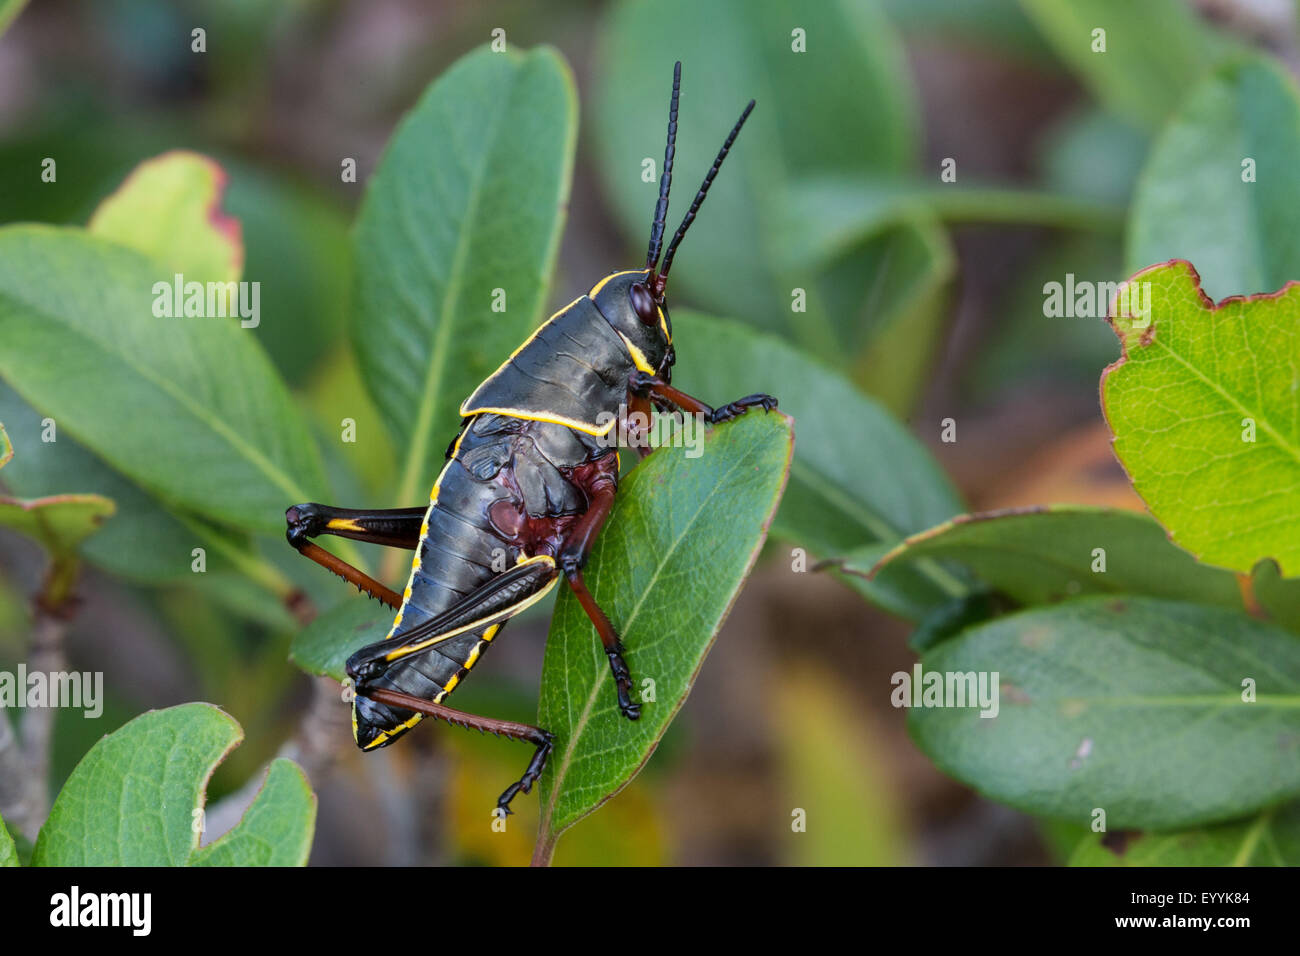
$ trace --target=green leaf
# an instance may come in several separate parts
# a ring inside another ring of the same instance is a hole
[[[1088,823],[1095,808],[1105,809],[1108,829],[1189,827],[1240,816],[1300,793],[1300,764],[1290,758],[1300,731],[1300,641],[1287,632],[1224,609],[1139,597],[1086,597],[997,619],[939,643],[922,657],[923,672],[999,674],[999,711],[990,719],[971,707],[920,707],[909,713],[909,728],[918,745],[946,772],[991,797],[1032,813]],[[1243,681],[1255,681],[1256,700],[1243,702]]]
[[[33,865],[181,865],[188,861],[200,842],[191,810],[202,808],[206,781],[215,767],[243,738],[236,721],[216,708],[205,704],[188,704],[140,715],[115,732],[101,739],[78,765],[60,793],[36,842]]]
[[[780,340],[729,321],[710,318],[687,310],[674,311],[674,339],[678,358],[673,377],[674,384],[714,404],[759,391],[774,395],[798,424],[798,441],[787,489],[771,533],[826,559],[842,555],[869,542],[892,545],[905,536],[939,523],[964,510],[956,492],[928,451],[880,406],[834,372]],[[940,568],[927,566],[868,581],[856,576],[850,583],[891,612],[913,619],[965,589],[965,584]]]
[[[195,824],[203,807],[206,784],[216,766],[242,740],[242,731],[232,718],[209,704],[193,703],[145,713],[95,744],[69,777],[37,839],[32,864],[44,866],[153,866],[227,862],[249,864],[265,859],[278,863],[302,860],[301,846],[314,825],[314,801],[291,786],[293,764],[273,772],[258,799],[224,844],[220,839],[205,851],[198,851],[199,827]],[[308,814],[307,821],[289,819],[294,814]],[[256,848],[270,840],[276,846]]]
[[[0,34],[3,34],[8,27],[26,5],[27,0],[0,0]]]
[[[619,714],[609,664],[593,626],[568,587],[559,593],[546,648],[538,711],[539,725],[557,735],[556,746],[541,782],[542,820],[538,850],[548,859],[560,834],[624,787],[645,763],[682,703],[761,546],[785,482],[793,444],[791,424],[786,416],[758,411],[711,430],[698,458],[688,459],[682,448],[661,448],[634,469],[626,479],[584,574],[588,587],[620,633],[634,681],[654,680],[656,700],[643,702],[642,718],[633,723]]]
[[[382,639],[392,624],[394,612],[377,602],[355,596],[350,600],[345,600],[317,616],[310,624],[295,635],[291,646],[290,659],[307,673],[330,677],[341,682],[346,678],[345,664],[349,656],[363,645]]]
[[[221,200],[227,178],[220,166],[203,155],[178,149],[140,164],[114,194],[102,202],[87,226],[91,233],[135,249],[176,273],[184,273],[185,281],[214,282],[238,281],[243,268],[243,248],[239,221],[221,212]]]
[[[1192,556],[1171,544],[1161,526],[1146,515],[1110,509],[1060,505],[964,515],[909,538],[873,563],[869,552],[863,560],[846,559],[843,570],[870,576],[892,566],[926,559],[962,562],[992,587],[1025,605],[1052,603],[1079,595],[1124,593],[1181,600],[1249,611],[1255,601],[1283,623],[1293,627],[1300,612],[1300,580],[1281,582],[1261,576],[1251,598],[1234,573],[1198,563]]]
[[[1052,63],[1052,54],[1033,25],[1016,3],[1005,0],[965,0],[957,4],[949,0],[883,0],[883,6],[891,21],[909,38],[917,36],[923,43],[937,38],[943,44],[955,43],[964,48],[978,43],[981,53],[992,52],[1001,58],[1009,56],[1013,60],[1024,60],[1040,68]]]
[[[1297,414],[1296,369],[1300,367],[1300,284],[1290,284],[1277,294],[1225,300],[1216,307],[1203,293],[1192,264],[1178,260],[1141,271],[1129,280],[1136,300],[1148,301],[1142,291],[1149,283],[1149,317],[1134,316],[1142,308],[1112,306],[1113,321],[1124,355],[1102,375],[1102,406],[1115,437],[1114,450],[1151,512],[1169,531],[1173,540],[1205,562],[1248,573],[1261,558],[1274,558],[1284,576],[1300,573],[1300,538],[1293,533],[1294,517],[1300,509],[1300,418]]]
[[[1019,264],[1013,281],[989,307],[1000,319],[983,340],[977,354],[966,368],[960,397],[985,402],[1036,386],[1079,393],[1096,385],[1097,369],[1113,361],[1118,354],[1116,338],[1101,314],[1107,305],[1104,301],[1096,311],[1098,317],[1050,318],[1046,288],[1051,282],[1062,288],[1061,304],[1066,301],[1065,288],[1073,274],[1076,291],[1084,283],[1110,283],[1123,271],[1122,255],[1117,237],[1098,234],[1067,233],[1042,244],[1036,254]]]
[[[575,90],[567,65],[555,51],[544,47],[524,55],[492,53],[484,48],[463,58],[433,84],[399,126],[367,188],[355,229],[356,293],[352,332],[363,376],[397,445],[406,450],[397,499],[416,501],[441,464],[446,439],[457,427],[459,404],[524,340],[541,317],[567,206],[576,134]],[[505,311],[493,311],[495,290],[505,290]]]
[[[0,495],[0,526],[7,527],[41,543],[49,553],[57,558],[71,557],[83,539],[94,533],[103,522],[114,513],[114,502],[95,494],[65,494],[29,500],[24,500]],[[13,449],[4,425],[0,422],[0,470],[13,458]]]
[[[600,41],[594,136],[602,179],[628,241],[631,264],[636,265],[646,244],[658,189],[658,176],[642,179],[643,161],[651,157],[658,173],[664,156],[666,118],[674,60],[682,60],[682,90],[669,227],[672,231],[742,107],[753,97],[756,107],[673,264],[671,286],[708,310],[738,316],[770,331],[783,331],[829,360],[841,357],[830,308],[819,300],[826,291],[807,267],[792,260],[782,193],[789,183],[812,176],[897,176],[913,168],[918,151],[915,99],[901,43],[875,0],[834,0],[801,6],[796,17],[781,0],[721,0],[703,5],[689,0],[628,0],[614,5]],[[843,269],[856,280],[857,298],[862,301],[882,266],[865,253]],[[805,314],[791,311],[791,289],[804,288],[809,296]],[[794,27],[805,30],[807,53],[792,52]]]
[[[111,500],[95,494],[65,494],[29,500],[0,496],[0,526],[16,531],[38,542],[51,554],[63,557],[71,556],[83,539],[95,532],[104,521],[114,513],[114,505]]]
[[[58,426],[171,507],[250,529],[279,531],[287,503],[312,499],[326,488],[320,461],[290,396],[254,339],[232,319],[154,317],[152,286],[168,278],[161,266],[133,252],[75,230],[13,225],[0,231],[0,336],[7,346],[0,354],[0,373],[30,403],[56,420]]]
[[[1036,164],[1044,188],[1059,195],[1069,195],[1124,208],[1128,206],[1151,145],[1147,134],[1114,114],[1094,106],[1086,106],[1062,116],[1044,134]]]
[[[1293,78],[1272,61],[1261,57],[1230,64],[1203,79],[1159,136],[1139,180],[1130,218],[1127,241],[1128,271],[1175,257],[1196,263],[1208,294],[1213,298],[1270,291],[1300,276],[1300,241],[1291,212],[1300,205],[1300,173],[1293,158],[1300,153],[1300,101]]]
[[[1226,45],[1201,23],[1195,11],[1178,0],[1069,0],[1020,0],[1023,8],[1058,54],[1103,104],[1132,120],[1151,128],[1159,125],[1178,104],[1188,89],[1223,50]],[[1105,52],[1094,51],[1096,29],[1104,30]]]
[[[862,241],[923,216],[931,216],[950,224],[987,223],[1042,224],[1074,228],[1108,230],[1117,229],[1123,224],[1123,207],[1092,199],[988,185],[933,184],[900,179],[823,176],[799,179],[788,187],[782,202],[783,232],[792,261],[805,268],[834,257]]]
[[[260,282],[261,322],[255,333],[285,378],[294,386],[304,381],[324,356],[339,348],[344,338],[353,265],[350,229],[353,214],[342,207],[335,195],[279,174],[223,156],[222,163],[231,178],[224,205],[241,223],[246,256],[243,279]]]
[[[17,867],[21,865],[14,842],[2,818],[0,818],[0,867]]]
[[[846,353],[841,357],[853,380],[895,415],[907,416],[923,392],[927,373],[943,340],[942,331],[950,316],[950,293],[956,272],[956,257],[948,236],[938,223],[923,215],[874,237],[827,266],[824,275],[825,300]],[[863,296],[857,274],[865,254],[875,265],[872,284]]]
[[[1135,833],[1089,834],[1075,849],[1069,861],[1071,866],[1300,866],[1300,802],[1292,802],[1265,811],[1250,819],[1173,833]]]
[[[278,757],[269,767],[262,787],[238,824],[211,844],[198,850],[189,861],[194,866],[305,866],[310,852],[315,824],[317,800],[303,771],[290,760]]]
[[[57,433],[57,441],[41,442],[42,417],[11,388],[0,382],[0,417],[21,451],[0,477],[5,487],[27,498],[47,497],[73,487],[92,488],[115,504],[115,520],[106,522],[96,534],[82,542],[81,553],[94,564],[124,578],[137,582],[194,581],[192,548],[206,546],[208,574],[231,569],[214,539],[220,536],[226,548],[247,553],[251,550],[245,537],[221,533],[189,516],[183,519],[167,513],[145,490],[114,470],[65,433]]]

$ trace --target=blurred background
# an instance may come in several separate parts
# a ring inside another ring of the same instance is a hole
[[[514,48],[553,44],[574,69],[581,113],[573,191],[551,298],[557,308],[611,270],[639,263],[651,207],[639,159],[661,156],[670,61],[684,60],[677,195],[693,190],[740,106],[753,95],[760,106],[676,264],[672,303],[752,322],[832,364],[909,426],[934,453],[970,510],[1063,501],[1141,508],[1113,458],[1097,400],[1097,377],[1119,350],[1104,321],[1044,317],[1043,285],[1066,277],[1115,282],[1130,271],[1124,225],[1133,189],[1162,124],[1195,77],[1233,50],[1261,49],[1293,71],[1298,59],[1295,7],[1289,1],[819,0],[788,11],[776,2],[472,2],[468,0],[213,1],[43,0],[24,9],[0,41],[0,220],[81,224],[140,160],[188,146],[220,160],[230,177],[225,207],[243,222],[247,279],[262,282],[262,343],[323,435],[367,400],[345,340],[350,284],[349,230],[365,185],[399,119],[434,78],[501,27]],[[984,799],[943,776],[908,740],[904,711],[889,706],[890,674],[911,668],[910,624],[873,607],[849,578],[790,572],[789,544],[772,542],[737,604],[679,718],[634,784],[560,840],[557,864],[1040,864],[1059,862],[1071,835]],[[67,649],[73,669],[105,672],[105,717],[59,714],[51,778],[56,788],[93,741],[145,709],[200,699],[220,704],[243,725],[247,739],[216,772],[211,800],[235,793],[282,744],[298,735],[320,806],[313,864],[498,864],[527,862],[536,826],[536,799],[520,799],[507,834],[492,833],[487,811],[526,758],[520,745],[434,726],[364,758],[348,738],[345,708],[286,661],[293,618],[234,577],[163,581],[114,568],[111,539],[89,547]],[[517,623],[455,701],[457,707],[527,721],[533,717],[548,615],[543,608]],[[23,538],[0,532],[0,668],[22,661],[44,557]],[[394,453],[369,446],[364,455],[326,452],[340,504],[386,506]],[[322,606],[348,599],[346,587],[270,541],[266,549]],[[837,826],[791,834],[791,807],[834,817]],[[47,155],[59,158],[58,187],[40,187],[33,172]],[[32,414],[0,383],[0,422]],[[790,288],[808,286],[809,312],[791,315]],[[1108,29],[1105,59],[1089,51],[1094,25]],[[807,27],[807,53],[791,57],[792,29]],[[357,159],[357,183],[340,182],[340,158]],[[959,441],[940,441],[940,421],[957,420]],[[190,31],[206,29],[207,53],[191,53]],[[677,328],[679,352],[691,349],[689,329]],[[715,400],[707,381],[688,389]]]

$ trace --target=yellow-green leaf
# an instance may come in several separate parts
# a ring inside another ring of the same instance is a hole
[[[1110,313],[1124,353],[1102,376],[1102,404],[1115,438],[1114,449],[1139,494],[1176,543],[1206,562],[1248,574],[1260,559],[1275,558],[1284,576],[1300,574],[1300,537],[1294,530],[1300,503],[1300,284],[1290,283],[1276,294],[1232,298],[1215,305],[1204,294],[1192,264],[1176,260],[1141,271],[1129,280],[1131,296],[1119,295]]]
[[[189,281],[231,282],[240,279],[244,256],[240,222],[222,212],[221,203],[227,176],[216,162],[192,151],[175,150],[140,164],[113,194],[103,201],[88,224],[89,231],[143,253]]]

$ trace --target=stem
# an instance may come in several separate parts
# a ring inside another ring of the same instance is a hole
[[[550,833],[540,834],[530,863],[530,867],[550,867],[557,843],[557,836]]]
[[[949,188],[929,186],[918,195],[944,222],[1008,223],[1106,231],[1120,230],[1126,217],[1123,208],[1058,194],[1002,187]]]
[[[27,709],[21,728],[22,751],[25,760],[29,796],[34,814],[43,819],[50,807],[49,784],[50,752],[56,708],[52,700],[49,706]],[[38,600],[30,650],[28,667],[31,672],[55,675],[68,669],[64,643],[67,630],[67,622],[44,608]],[[32,818],[32,832],[23,831],[33,841],[40,822]]]
[[[40,830],[40,816],[31,798],[27,768],[17,739],[7,715],[0,710],[0,818],[30,840]]]

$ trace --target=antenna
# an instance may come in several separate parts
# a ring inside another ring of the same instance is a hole
[[[755,106],[755,101],[751,99],[724,142],[702,185],[665,252],[662,265],[654,284],[654,290],[657,297],[661,296],[677,247],[682,240],[701,206],[712,183],[740,130]]]
[[[654,270],[658,261],[661,249],[669,198],[675,149],[681,69],[681,62],[677,61],[674,68],[674,77],[671,97],[664,166],[660,182],[660,191],[653,219],[646,264],[647,269]]]

